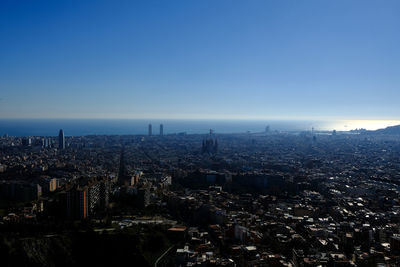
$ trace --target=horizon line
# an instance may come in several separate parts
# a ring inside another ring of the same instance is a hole
[[[0,120],[194,120],[198,121],[205,120],[219,121],[223,120],[232,121],[238,120],[243,121],[264,121],[262,120],[271,121],[360,121],[371,121],[369,122],[375,121],[400,122],[400,118],[354,118],[333,117],[329,116],[323,117],[299,117],[295,118],[287,117],[235,117],[230,117],[0,117]]]

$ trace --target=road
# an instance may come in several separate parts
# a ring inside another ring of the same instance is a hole
[[[172,249],[175,245],[173,245],[167,249],[156,261],[154,265],[154,267],[157,267],[159,261]]]

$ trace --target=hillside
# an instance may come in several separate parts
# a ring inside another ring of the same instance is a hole
[[[63,266],[122,266],[128,262],[133,266],[151,266],[143,256],[138,246],[140,242],[137,235],[117,234],[106,234],[102,235],[86,233],[76,233],[74,234],[49,236],[40,238],[22,238],[6,236],[0,236],[0,255],[4,266],[44,266],[48,267]]]
[[[378,134],[385,134],[396,135],[400,135],[400,125],[396,125],[398,126],[391,126],[383,129],[379,129],[375,131],[371,131],[371,133]]]

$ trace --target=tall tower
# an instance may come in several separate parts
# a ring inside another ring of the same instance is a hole
[[[163,136],[163,132],[164,128],[163,130],[163,124],[160,124],[160,136]]]
[[[65,149],[65,138],[64,133],[62,129],[60,129],[59,134],[59,149]]]
[[[148,127],[148,136],[151,136],[152,134],[152,124],[149,124]]]

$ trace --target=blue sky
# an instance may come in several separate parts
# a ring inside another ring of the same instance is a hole
[[[0,5],[0,117],[5,118],[202,118],[281,119],[400,119],[399,97],[400,93],[400,1],[339,0],[329,1],[244,0],[124,1],[33,1],[1,0]]]

